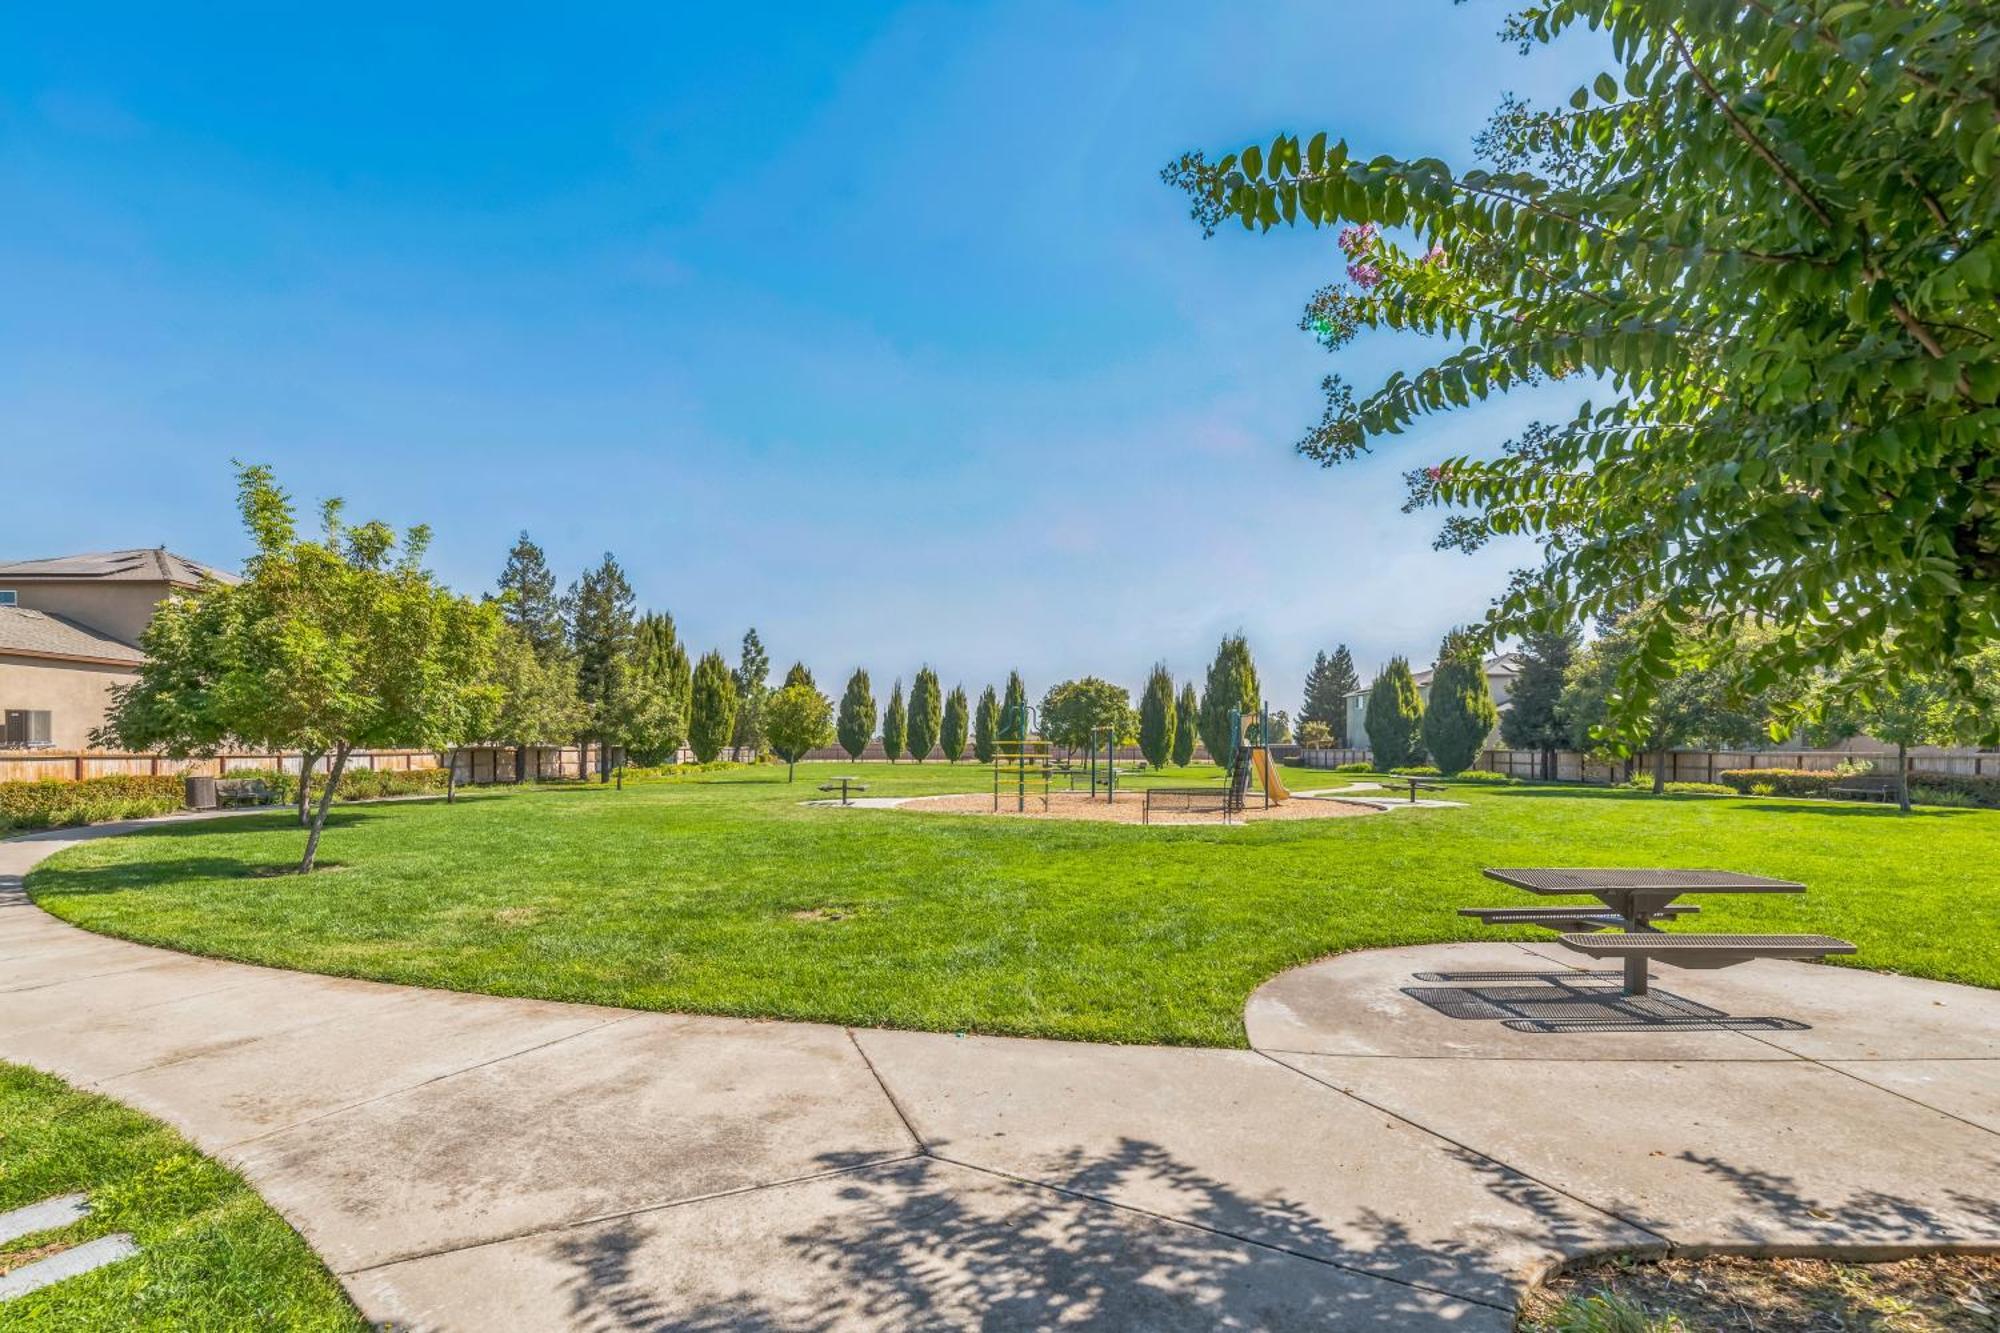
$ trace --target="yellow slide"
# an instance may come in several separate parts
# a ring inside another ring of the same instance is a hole
[[[1252,763],[1267,797],[1273,804],[1285,802],[1290,796],[1275,765],[1271,762],[1269,749],[1262,747],[1252,749]]]

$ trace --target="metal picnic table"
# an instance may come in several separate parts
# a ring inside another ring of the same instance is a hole
[[[1623,933],[1662,936],[1648,946],[1658,953],[1680,948],[1720,950],[1721,945],[1709,943],[1726,937],[1688,935],[1667,937],[1650,923],[1678,914],[1668,910],[1676,898],[1688,893],[1804,893],[1805,885],[1794,881],[1716,870],[1596,868],[1486,868],[1485,877],[1542,896],[1585,895],[1595,897],[1623,921]],[[1647,954],[1606,947],[1605,952],[1623,953],[1624,991],[1629,995],[1647,994]],[[1785,937],[1731,937],[1748,949],[1752,938],[1780,939]],[[1564,935],[1563,942],[1577,948],[1575,936]]]
[[[866,792],[868,786],[857,777],[844,775],[836,775],[821,783],[819,789],[823,791],[833,791],[837,789],[840,794],[840,801],[843,806],[850,804],[850,791]]]

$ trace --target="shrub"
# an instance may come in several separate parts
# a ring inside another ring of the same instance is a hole
[[[1912,804],[1935,807],[1971,809],[1980,807],[1980,802],[1972,795],[1948,789],[1913,785],[1910,792]]]
[[[1403,776],[1417,776],[1434,777],[1441,776],[1440,770],[1436,765],[1422,764],[1396,766],[1386,770],[1391,774]]]
[[[1909,776],[1913,799],[1920,799],[1915,794],[1919,788],[1929,794],[1923,803],[1937,805],[1958,805],[1957,801],[1933,799],[1938,796],[1958,797],[1978,808],[2000,809],[2000,775],[1961,775],[1914,769]]]
[[[1767,788],[1765,794],[1792,797],[1823,797],[1831,786],[1844,784],[1851,775],[1836,771],[1759,768],[1760,769],[1728,770],[1716,774],[1718,782],[1739,793],[1748,794],[1753,784]]]
[[[180,775],[114,775],[74,781],[51,780],[0,783],[0,833],[21,829],[60,827],[169,813],[182,807],[184,786]]]
[[[1761,797],[1770,797],[1776,794],[1776,788],[1770,783],[1759,782],[1750,784],[1749,791],[1750,795]]]
[[[1484,770],[1466,769],[1450,776],[1449,780],[1455,783],[1467,783],[1491,785],[1505,785],[1513,783],[1517,780],[1506,774]]]
[[[637,782],[671,780],[721,771],[754,767],[750,764],[723,760],[718,760],[707,763],[694,762],[665,764],[650,766],[626,766],[623,779],[627,782]]]
[[[1335,766],[1331,771],[1337,773],[1351,774],[1356,773],[1367,773],[1373,771],[1371,764],[1366,762],[1350,762]]]
[[[1734,795],[1743,794],[1738,788],[1720,783],[1685,781],[1673,781],[1665,784],[1664,791],[1669,794],[1714,795]],[[1633,776],[1627,785],[1632,789],[1652,793],[1653,779],[1648,773]]]
[[[336,803],[444,791],[449,784],[448,769],[438,768],[404,771],[349,768],[344,772],[335,796]],[[298,774],[268,769],[232,769],[222,776],[228,780],[261,779],[273,792],[278,804],[289,804],[297,798]],[[326,774],[317,772],[312,777],[311,796],[315,800],[324,787]]]

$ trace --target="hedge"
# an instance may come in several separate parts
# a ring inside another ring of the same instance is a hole
[[[1456,783],[1467,783],[1497,785],[1514,784],[1517,780],[1506,774],[1488,770],[1467,769],[1448,776],[1447,780]]]
[[[180,809],[183,803],[183,779],[177,775],[112,775],[75,781],[51,780],[0,783],[0,833],[17,830],[59,827],[164,814]]]
[[[405,771],[352,768],[345,771],[335,795],[336,803],[445,791],[449,780],[448,769],[438,768]],[[262,779],[274,793],[279,804],[288,804],[297,798],[298,774],[268,769],[233,769],[223,776],[227,780]],[[314,772],[311,790],[315,798],[324,787],[326,774]]]
[[[1719,783],[1692,781],[1670,781],[1664,784],[1664,793],[1669,794],[1692,795],[1719,795],[1728,796],[1742,794],[1737,788]],[[1632,789],[1650,793],[1653,789],[1653,777],[1648,774],[1634,775],[1627,785]]]
[[[1856,774],[1827,770],[1768,769],[1725,770],[1716,777],[1738,793],[1751,794],[1754,788],[1767,788],[1770,794],[1781,796],[1824,797],[1832,787],[1855,784]],[[1987,808],[2000,809],[2000,776],[1973,776],[1913,769],[1908,776],[1913,801],[1923,802],[1926,795],[1940,792]],[[1870,774],[1868,780],[1893,779],[1893,773]]]

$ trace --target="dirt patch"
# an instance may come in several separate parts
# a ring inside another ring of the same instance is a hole
[[[822,905],[817,907],[795,910],[787,913],[791,919],[804,922],[825,923],[837,922],[860,915],[863,909],[849,906]]]
[[[71,1239],[46,1243],[27,1249],[0,1254],[0,1276],[42,1259],[49,1257],[74,1247],[78,1242]]]
[[[1599,1329],[1675,1333],[1714,1330],[1755,1330],[1759,1333],[1834,1333],[1841,1330],[1869,1330],[1873,1333],[1987,1333],[2000,1329],[2000,1255],[1932,1255],[1885,1263],[1849,1263],[1818,1259],[1671,1258],[1653,1262],[1612,1261],[1558,1275],[1524,1299],[1519,1327],[1527,1333]]]
[[[895,807],[899,810],[926,813],[1004,815],[1019,818],[1063,819],[1138,824],[1145,818],[1145,797],[1140,791],[1123,791],[1114,803],[1080,793],[1051,792],[1045,809],[1041,796],[1030,793],[1023,811],[1015,799],[1004,795],[996,812],[990,793],[914,798]],[[1376,807],[1333,800],[1296,798],[1265,809],[1254,794],[1247,809],[1231,817],[1233,822],[1340,818],[1381,813]],[[1156,803],[1151,816],[1152,826],[1219,825],[1224,821],[1216,808],[1187,810]]]
[[[496,910],[493,915],[497,924],[510,927],[525,927],[536,923],[543,917],[543,909],[537,906],[513,906]]]

